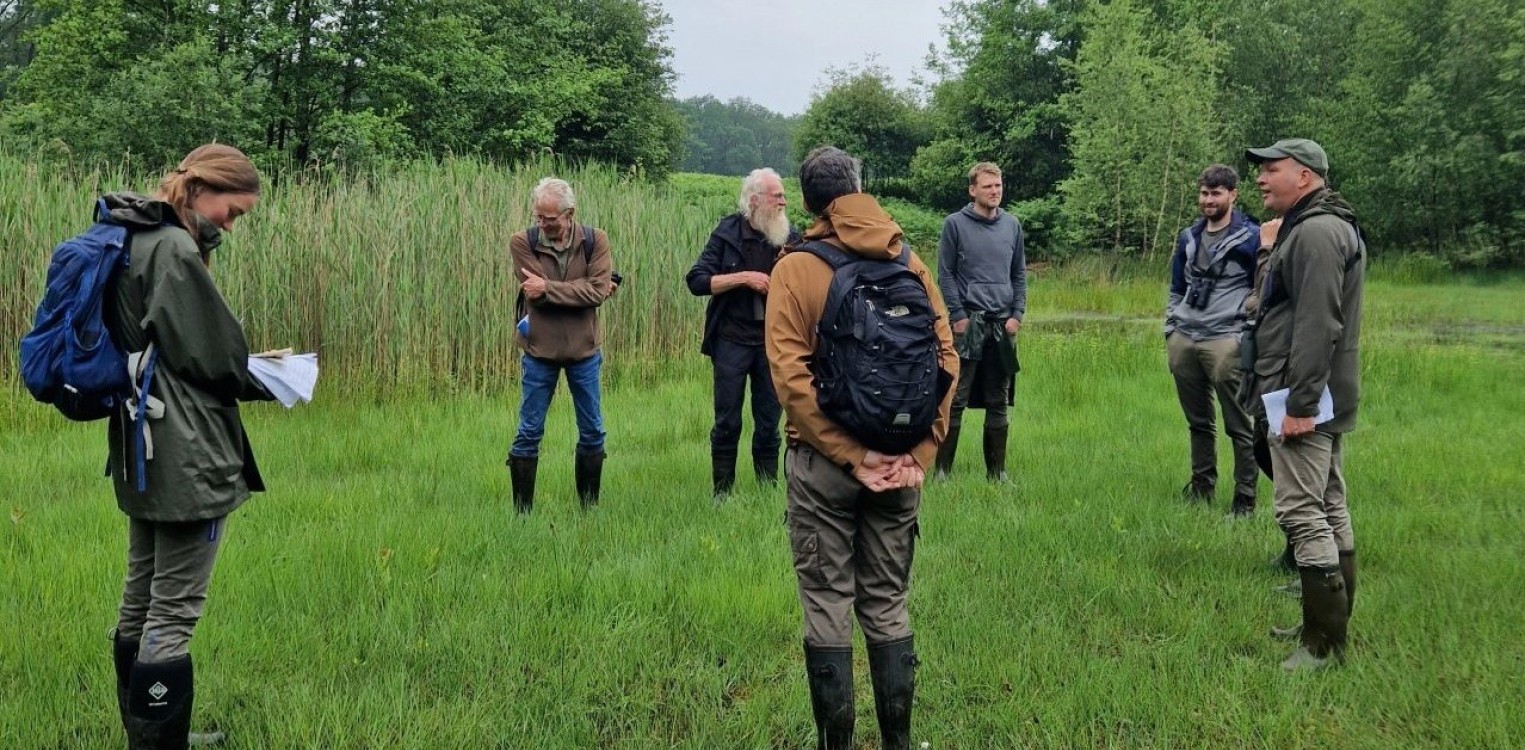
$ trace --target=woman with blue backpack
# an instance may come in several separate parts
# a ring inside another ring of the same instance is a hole
[[[104,287],[102,317],[113,344],[126,354],[134,385],[130,397],[109,415],[110,468],[119,507],[129,517],[127,571],[113,647],[119,706],[130,749],[180,748],[219,741],[222,735],[190,735],[194,673],[187,646],[202,610],[227,515],[264,487],[240,419],[238,401],[273,398],[248,372],[249,349],[240,323],[215,285],[210,272],[212,253],[237,220],[253,208],[260,196],[260,175],[247,157],[234,147],[209,143],[192,151],[165,177],[153,197],[124,192],[103,196],[100,221],[126,227],[126,263]]]

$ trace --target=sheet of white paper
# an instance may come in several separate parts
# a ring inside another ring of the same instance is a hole
[[[1270,435],[1280,437],[1283,420],[1286,416],[1286,401],[1290,394],[1290,389],[1282,389],[1261,395],[1265,406]],[[1318,413],[1315,418],[1315,424],[1321,424],[1330,421],[1334,415],[1332,395],[1327,385],[1321,393],[1318,406]]]
[[[298,401],[311,402],[319,371],[316,353],[306,353],[277,358],[249,357],[249,372],[286,407],[291,409]]]

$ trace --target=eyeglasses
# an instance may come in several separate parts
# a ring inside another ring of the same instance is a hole
[[[537,224],[547,224],[554,223],[570,212],[570,208],[548,216],[539,214],[534,214],[533,218]]]

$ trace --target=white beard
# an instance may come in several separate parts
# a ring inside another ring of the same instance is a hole
[[[775,247],[782,247],[788,240],[790,228],[786,212],[782,209],[776,210],[768,209],[766,215],[760,216],[755,212],[750,213],[747,218],[750,225],[762,234],[769,244]]]

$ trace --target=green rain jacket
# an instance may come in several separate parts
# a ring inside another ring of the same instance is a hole
[[[1256,296],[1260,299],[1260,320],[1255,332],[1254,401],[1244,405],[1263,415],[1264,409],[1257,395],[1290,388],[1286,412],[1293,417],[1315,417],[1323,388],[1327,385],[1333,399],[1334,419],[1317,426],[1317,431],[1335,434],[1349,432],[1355,425],[1360,393],[1359,345],[1366,252],[1353,209],[1338,193],[1321,188],[1305,197],[1287,213]]]
[[[271,395],[248,374],[249,351],[242,327],[214,283],[205,260],[221,241],[221,232],[200,217],[195,237],[183,227],[169,203],[128,192],[103,196],[113,219],[129,227],[129,263],[107,287],[104,318],[114,341],[127,353],[144,351],[151,341],[157,349],[157,361],[149,393],[164,403],[163,417],[148,421],[153,455],[146,463],[146,492],[136,491],[137,454],[134,424],[121,409],[108,420],[109,467],[120,509],[131,518],[156,521],[194,521],[224,517],[264,487],[240,417],[238,400],[271,400]]]

